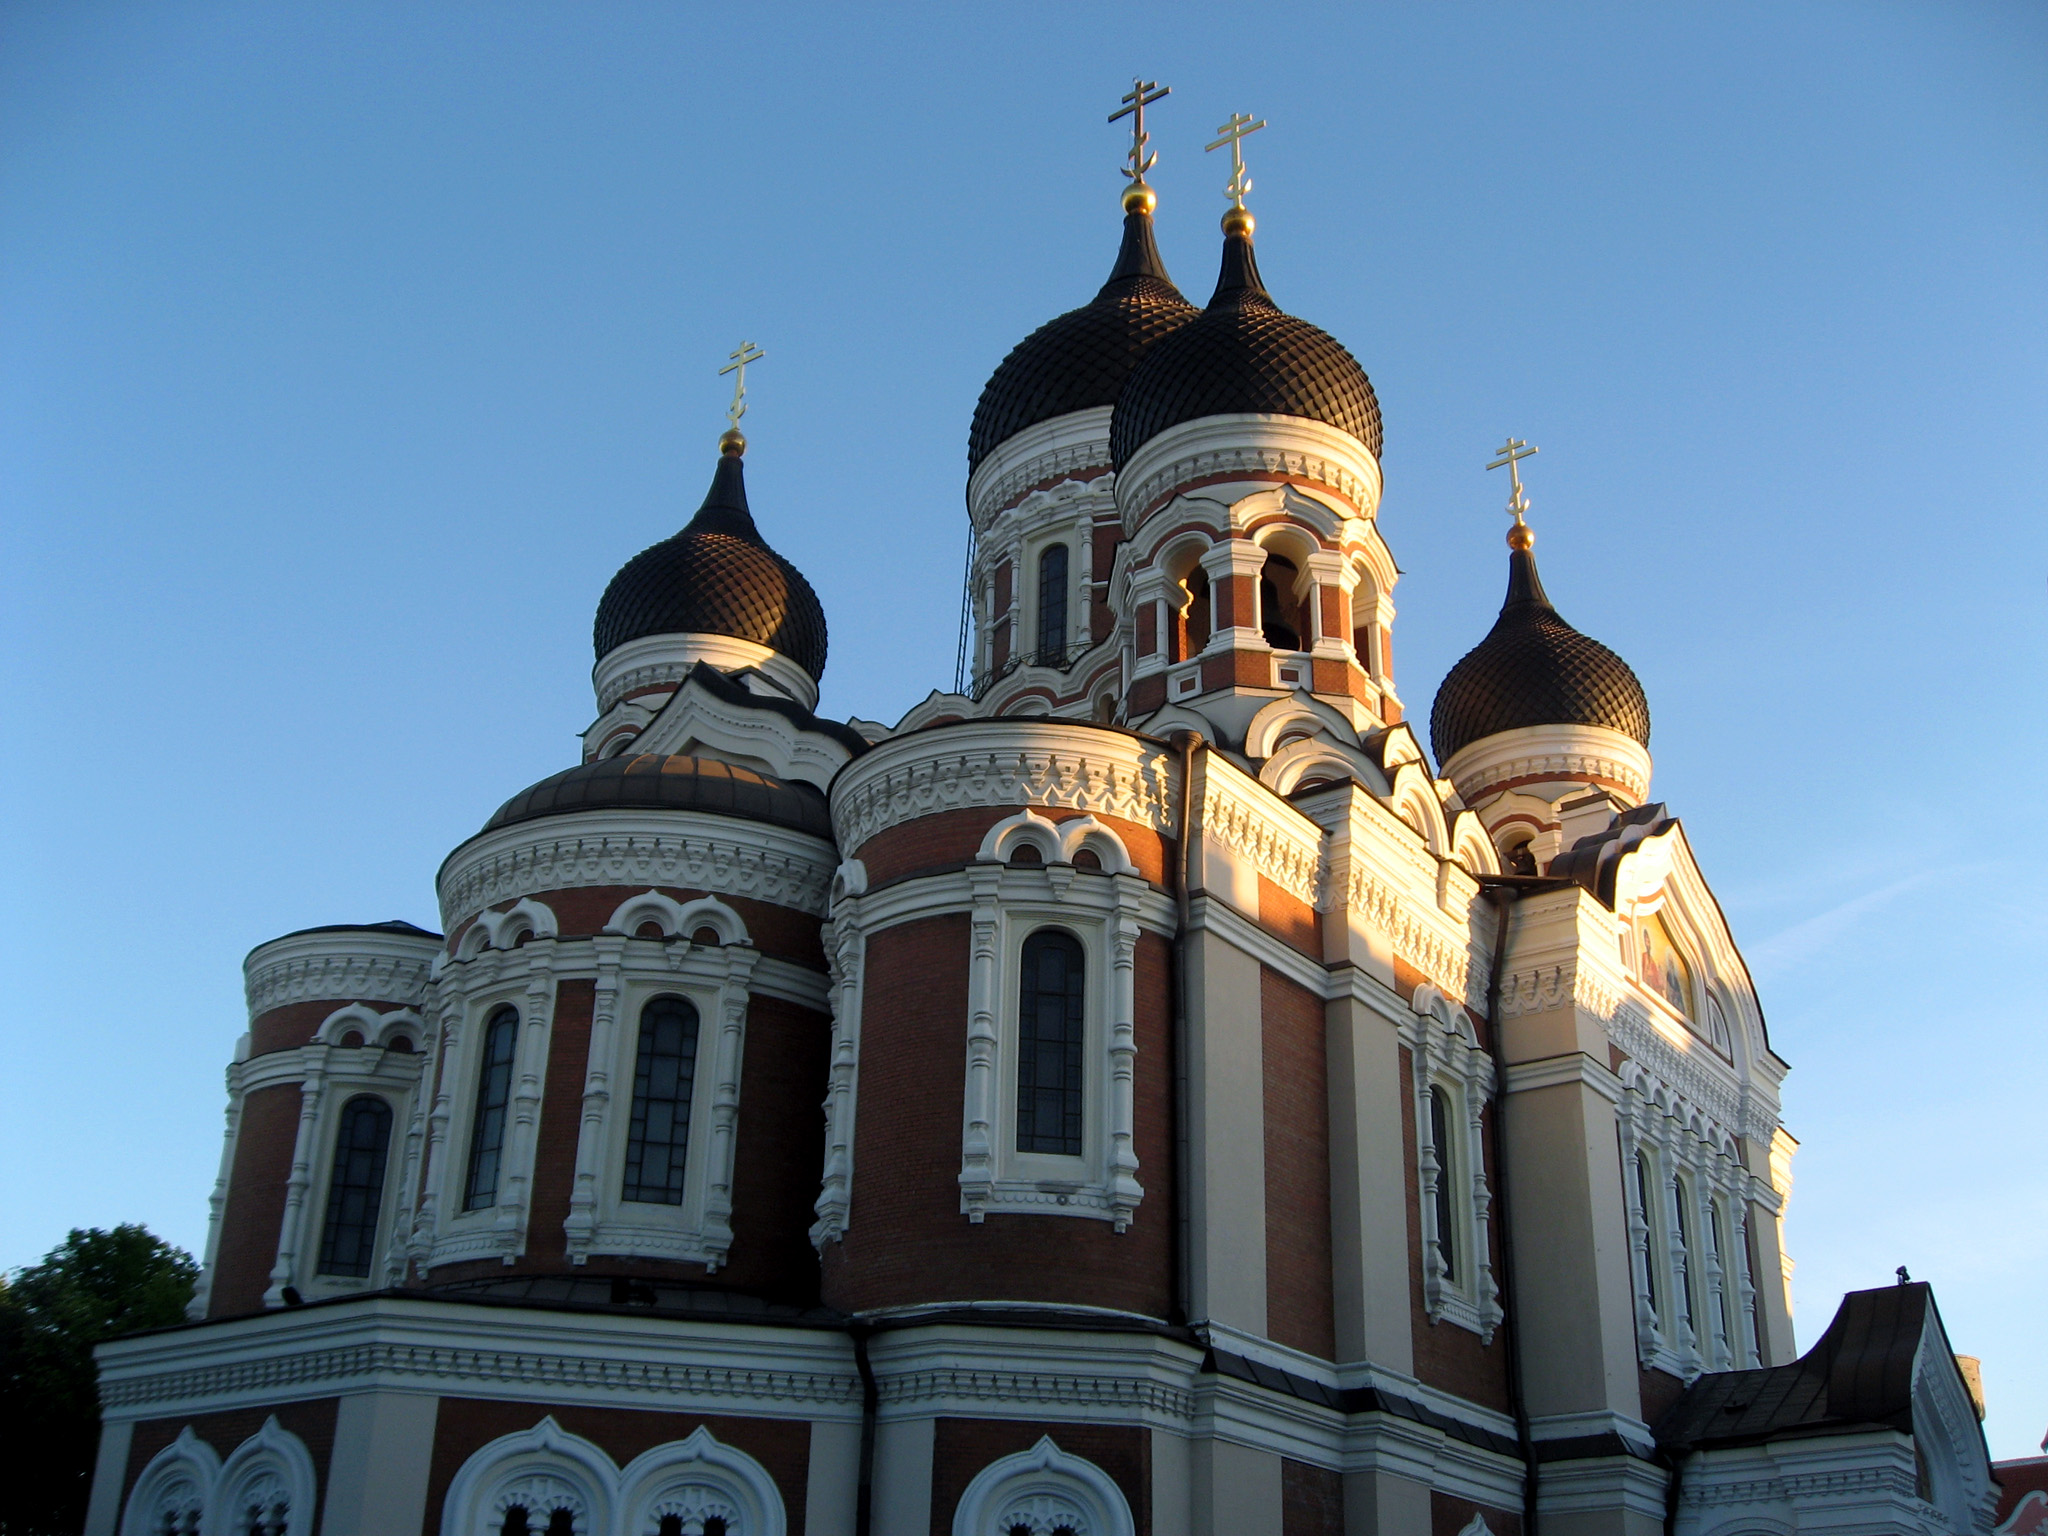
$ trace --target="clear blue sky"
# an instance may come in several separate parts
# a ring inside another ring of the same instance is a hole
[[[1387,416],[1383,531],[1401,562],[1396,673],[1412,714],[1491,621],[1504,580],[1502,489],[1480,466],[1506,431],[1542,446],[1528,474],[1546,582],[1565,615],[1632,661],[1652,699],[1658,794],[1681,815],[1757,975],[1801,1143],[1790,1226],[1801,1341],[1815,1337],[1844,1289],[1888,1282],[1897,1263],[1933,1282],[1957,1348],[1984,1356],[1995,1453],[2030,1453],[2048,1427],[2048,1200],[2043,1181],[2043,620],[2048,601],[2048,10],[2029,4],[698,7],[678,5],[110,6],[67,2],[0,9],[0,715],[11,876],[3,886],[10,1111],[0,1124],[0,1266],[33,1261],[73,1225],[140,1220],[188,1248],[202,1244],[246,949],[301,925],[401,917],[432,926],[435,866],[509,794],[570,762],[589,716],[590,615],[610,573],[689,515],[708,480],[726,389],[714,370],[742,334],[768,349],[752,380],[750,488],[762,528],[817,584],[834,628],[824,708],[891,720],[952,672],[967,424],[979,386],[1010,344],[1100,283],[1116,244],[1118,131],[1102,121],[1135,69],[1174,87],[1154,115],[1164,252],[1191,297],[1212,284],[1224,170],[1198,148],[1235,109],[1271,120],[1249,146],[1263,268],[1280,302],[1344,339],[1372,374]]]

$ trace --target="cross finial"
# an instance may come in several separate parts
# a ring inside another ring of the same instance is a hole
[[[718,371],[720,375],[736,374],[733,399],[727,413],[730,429],[736,432],[741,418],[746,412],[745,370],[748,364],[762,360],[766,355],[752,343],[743,340],[738,348],[729,354],[729,363]]]
[[[1231,178],[1225,189],[1225,195],[1231,198],[1234,210],[1244,211],[1244,198],[1252,189],[1253,183],[1247,174],[1242,155],[1241,142],[1243,138],[1267,126],[1265,119],[1254,121],[1248,114],[1236,113],[1216,130],[1219,137],[1205,147],[1205,152],[1212,152],[1227,145],[1231,148],[1233,170]]]
[[[1533,541],[1533,532],[1528,528],[1524,517],[1530,505],[1519,477],[1518,463],[1522,459],[1535,455],[1540,449],[1523,441],[1509,437],[1497,452],[1497,457],[1485,467],[1490,470],[1505,466],[1511,470],[1511,494],[1505,511],[1515,519],[1508,537],[1510,547],[1526,550]]]
[[[1150,135],[1144,129],[1145,108],[1170,94],[1171,88],[1144,81],[1141,76],[1134,76],[1133,89],[1120,98],[1123,104],[1122,109],[1111,114],[1106,121],[1113,123],[1127,116],[1133,118],[1131,147],[1127,154],[1128,166],[1121,171],[1134,186],[1143,186],[1146,173],[1156,164],[1157,152],[1147,153]]]

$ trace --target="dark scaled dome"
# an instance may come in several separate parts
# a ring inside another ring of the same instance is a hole
[[[548,777],[511,798],[488,820],[482,832],[545,817],[599,809],[692,810],[768,823],[826,838],[833,836],[824,794],[808,784],[781,780],[738,765],[687,755],[625,754],[582,764]]]
[[[1615,730],[1648,747],[1651,720],[1644,690],[1630,667],[1613,651],[1568,625],[1549,602],[1529,549],[1516,548],[1511,551],[1509,586],[1500,616],[1484,640],[1453,667],[1436,693],[1430,720],[1432,745],[1440,766],[1464,747],[1488,736],[1515,729],[1543,725],[1593,725]]]
[[[1111,406],[1146,346],[1194,319],[1201,312],[1179,292],[1168,277],[1156,245],[1151,216],[1140,208],[1126,213],[1122,245],[1112,274],[1090,303],[1051,320],[1018,344],[995,370],[979,398],[970,431],[969,473],[1003,442],[1030,426],[1074,411]]]
[[[1145,442],[1177,424],[1215,415],[1262,414],[1299,417],[1326,423],[1357,437],[1377,459],[1383,446],[1379,403],[1366,373],[1344,346],[1318,327],[1282,312],[1263,286],[1249,232],[1236,229],[1226,235],[1217,288],[1201,316],[1150,347],[1121,390],[1113,418],[1110,452],[1120,470]]]
[[[597,609],[593,640],[598,659],[630,641],[657,634],[696,633],[727,636],[762,644],[792,659],[815,680],[822,677],[827,655],[827,629],[822,607],[805,577],[764,543],[748,509],[740,453],[729,449],[722,454],[705,503],[682,531],[634,556],[612,579]]]

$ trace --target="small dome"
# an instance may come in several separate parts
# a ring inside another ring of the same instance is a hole
[[[651,635],[693,633],[729,636],[765,645],[792,659],[815,680],[822,677],[827,655],[827,628],[821,605],[805,577],[763,542],[748,509],[740,454],[722,453],[709,493],[699,511],[682,531],[634,556],[613,578],[598,605],[593,640],[599,660],[627,642]]]
[[[1543,725],[1592,725],[1616,730],[1648,748],[1651,720],[1645,692],[1633,671],[1615,652],[1573,628],[1557,613],[1544,592],[1532,553],[1523,548],[1511,551],[1509,588],[1498,620],[1484,640],[1453,667],[1437,691],[1430,718],[1432,745],[1440,766],[1470,743],[1505,731]]]
[[[783,781],[737,765],[685,755],[638,754],[591,761],[548,777],[508,800],[487,822],[482,833],[542,817],[603,809],[693,810],[763,822],[829,839],[833,835],[824,795],[810,785]]]
[[[1346,348],[1322,330],[1279,309],[1263,286],[1249,234],[1234,231],[1226,236],[1218,285],[1206,310],[1151,348],[1129,377],[1117,401],[1111,437],[1112,459],[1120,470],[1144,443],[1174,425],[1208,416],[1246,414],[1290,416],[1323,422],[1357,437],[1377,459],[1383,443],[1378,402],[1368,376]]]
[[[1126,213],[1122,247],[1111,275],[1090,303],[1047,322],[1015,347],[992,374],[977,403],[970,432],[969,455],[970,474],[999,445],[1029,426],[1072,412],[1111,405],[1147,345],[1192,320],[1201,312],[1172,285],[1156,247],[1151,216],[1140,209]]]

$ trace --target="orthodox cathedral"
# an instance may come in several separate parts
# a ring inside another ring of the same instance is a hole
[[[1924,1284],[1855,1292],[1804,1356],[1795,1351],[1781,1225],[1793,1149],[1755,988],[1678,819],[1651,797],[1650,707],[1628,664],[1563,618],[1539,576],[1514,441],[1504,603],[1414,728],[1394,679],[1395,558],[1380,521],[1382,412],[1366,372],[1339,340],[1285,310],[1259,269],[1236,117],[1221,132],[1235,164],[1213,293],[1197,304],[1171,281],[1155,240],[1140,87],[1115,261],[1095,297],[1025,337],[988,379],[968,433],[971,649],[956,681],[893,726],[818,717],[827,617],[747,494],[739,389],[702,506],[677,534],[625,560],[595,610],[594,712],[578,762],[504,800],[436,873],[442,934],[391,921],[288,933],[251,951],[203,1277],[188,1324],[102,1348],[104,1430],[89,1529],[94,1536],[1456,1536],[1989,1532],[1997,1499],[1970,1390]]]

